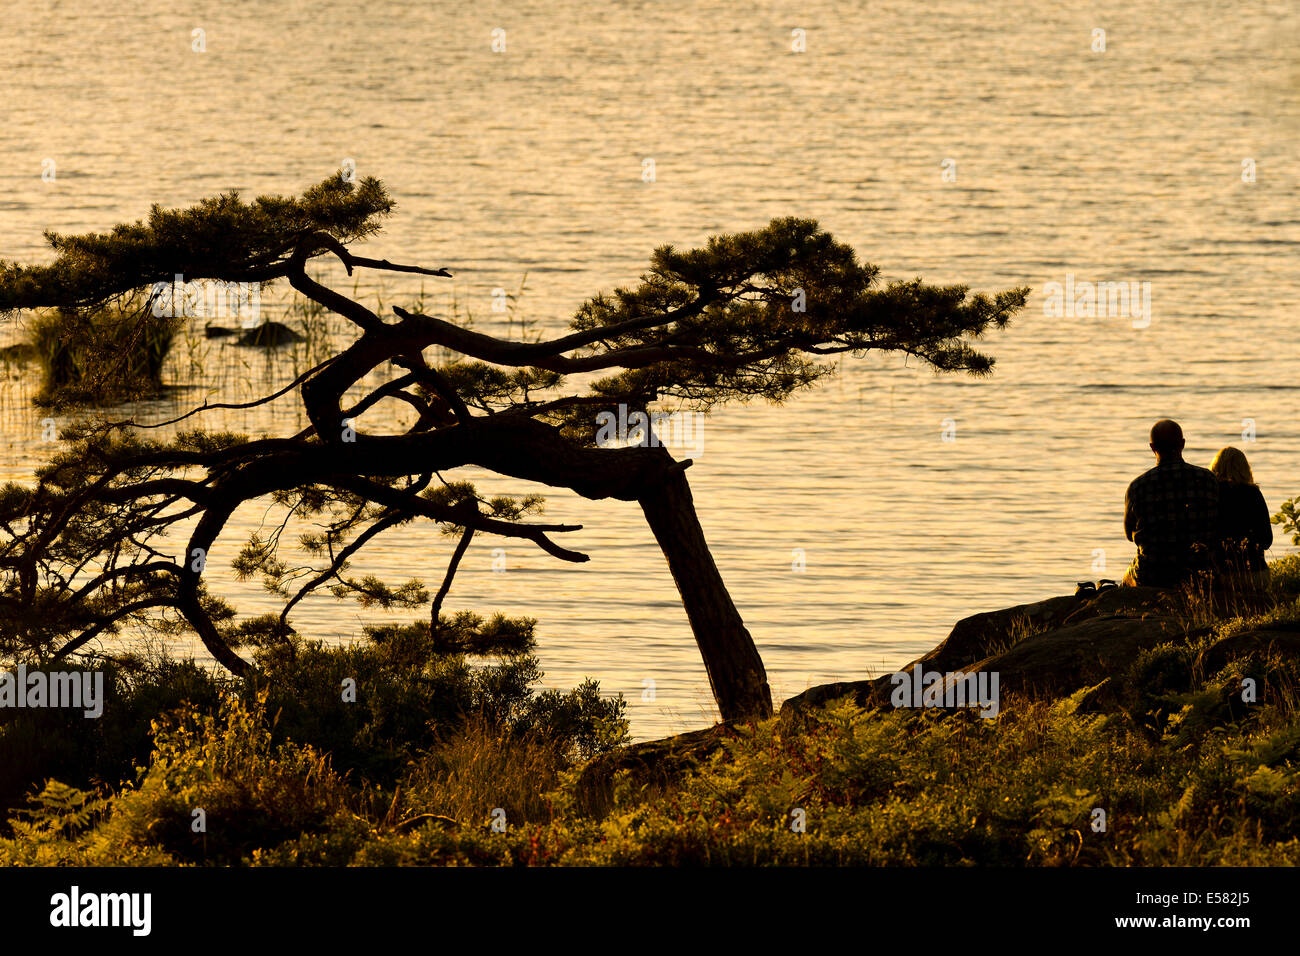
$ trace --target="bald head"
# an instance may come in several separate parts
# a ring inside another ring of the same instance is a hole
[[[1155,422],[1150,431],[1150,447],[1160,459],[1168,456],[1176,458],[1180,457],[1185,444],[1184,437],[1180,426],[1174,421],[1166,419]]]

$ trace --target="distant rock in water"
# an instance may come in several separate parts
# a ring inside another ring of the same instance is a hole
[[[237,344],[242,346],[265,347],[274,347],[304,341],[304,336],[285,325],[274,321],[270,321],[253,328],[241,330],[210,325],[205,326],[205,334],[207,338],[217,338],[237,336]]]
[[[245,330],[239,337],[238,344],[246,346],[254,346],[267,347],[284,345],[304,341],[304,336],[285,325],[277,322],[270,321],[251,329]]]
[[[0,363],[25,366],[38,360],[38,352],[34,345],[27,343],[18,343],[0,349]]]

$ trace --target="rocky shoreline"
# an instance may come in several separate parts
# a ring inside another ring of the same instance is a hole
[[[1122,587],[1081,595],[1059,596],[989,612],[978,613],[958,621],[944,642],[897,671],[866,679],[817,685],[783,702],[777,717],[793,726],[805,712],[849,696],[865,710],[890,709],[895,673],[996,674],[1005,708],[1027,700],[1062,700],[1087,689],[1076,709],[1081,713],[1126,710],[1132,695],[1120,681],[1144,651],[1168,642],[1190,642],[1213,632],[1215,617],[1250,614],[1269,605],[1218,592],[1197,603],[1184,593],[1146,587]],[[582,773],[578,790],[583,802],[593,810],[610,804],[614,774],[627,769],[641,786],[665,785],[715,751],[736,731],[726,723],[676,736],[634,744],[592,762]],[[1300,622],[1272,621],[1241,628],[1208,646],[1200,661],[1205,673],[1214,674],[1230,660],[1249,653],[1278,651],[1300,656]],[[1222,696],[1231,703],[1240,688],[1224,686]]]

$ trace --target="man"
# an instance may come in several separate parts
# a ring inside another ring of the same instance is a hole
[[[1171,419],[1155,422],[1150,433],[1150,447],[1157,459],[1157,465],[1132,481],[1125,495],[1125,529],[1127,538],[1137,545],[1137,555],[1124,580],[1124,584],[1160,587],[1177,587],[1210,567],[1211,547],[1214,541],[1219,497],[1218,481],[1210,470],[1186,463],[1181,456],[1186,443],[1180,426]]]

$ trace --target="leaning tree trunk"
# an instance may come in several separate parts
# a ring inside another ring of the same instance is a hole
[[[771,695],[761,657],[729,594],[711,554],[696,513],[691,490],[682,470],[671,471],[662,482],[638,500],[672,573],[697,642],[723,721],[771,717],[772,711]]]
[[[666,558],[686,610],[722,718],[727,721],[771,717],[772,703],[763,663],[717,569],[697,517],[689,485],[682,473],[691,461],[675,462],[662,444],[603,449],[563,439],[558,428],[535,420],[502,415],[463,419],[458,425],[429,433],[384,438],[356,435],[357,441],[343,444],[335,436],[326,450],[331,469],[369,475],[404,475],[417,465],[422,474],[472,464],[503,475],[569,489],[589,499],[637,500]],[[313,425],[321,436],[340,435],[342,395],[363,375],[389,357],[417,352],[428,343],[410,340],[420,329],[409,317],[400,325],[369,330],[331,365],[302,386],[303,398]]]

